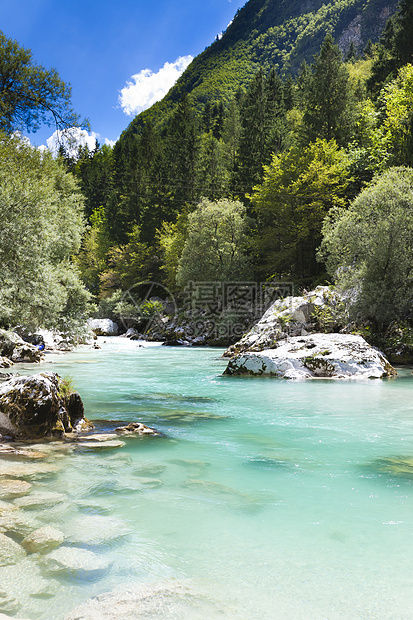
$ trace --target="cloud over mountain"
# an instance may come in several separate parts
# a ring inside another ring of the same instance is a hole
[[[192,61],[193,57],[189,55],[177,58],[173,63],[166,62],[163,67],[156,72],[153,72],[149,69],[145,69],[132,76],[131,81],[128,81],[125,87],[120,91],[119,100],[120,105],[127,116],[133,116],[148,108],[158,101],[162,99],[164,96],[175,83],[179,77]]]

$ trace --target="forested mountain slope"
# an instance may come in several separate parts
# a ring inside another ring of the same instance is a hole
[[[317,53],[326,34],[331,33],[345,55],[353,42],[356,51],[361,52],[369,40],[377,41],[389,16],[393,14],[398,4],[397,0],[332,0],[328,2],[321,0],[249,0],[237,14],[222,36],[210,45],[204,52],[197,56],[163,100],[135,118],[125,132],[139,132],[143,123],[149,119],[156,125],[163,122],[177,101],[185,94],[191,94],[194,105],[200,110],[207,101],[228,103],[240,87],[245,87],[259,68],[275,67],[280,74],[295,73],[303,61],[312,62],[313,56]]]

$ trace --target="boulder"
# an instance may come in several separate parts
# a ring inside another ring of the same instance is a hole
[[[118,324],[109,319],[94,319],[90,318],[87,322],[89,327],[96,335],[101,336],[117,336],[119,332]]]
[[[29,493],[32,485],[26,481],[22,480],[14,479],[0,478],[0,497],[3,499],[7,499],[21,497]]]
[[[4,357],[0,357],[0,368],[8,368],[14,365],[14,362],[8,358]]]
[[[0,566],[4,566],[12,564],[15,564],[21,560],[26,556],[26,553],[22,547],[10,538],[4,534],[0,533]]]
[[[13,362],[41,362],[45,357],[38,347],[24,341],[17,333],[1,329],[0,330],[0,356],[8,358]]]
[[[123,435],[156,435],[160,434],[156,430],[146,426],[142,423],[138,422],[133,422],[125,426],[117,427],[115,430],[116,433]]]
[[[224,353],[224,357],[231,357],[246,351],[261,351],[275,347],[277,342],[288,337],[304,336],[319,330],[316,317],[318,313],[324,312],[325,320],[329,320],[329,329],[331,329],[339,318],[339,313],[344,301],[338,292],[326,286],[319,286],[315,290],[305,293],[301,296],[289,296],[283,299],[276,300],[253,327],[236,343],[228,348]]]
[[[63,381],[56,373],[42,373],[21,377],[14,377],[0,385],[0,433],[10,435],[15,438],[26,439],[36,439],[56,435],[61,436],[82,425],[85,420],[83,406],[79,394],[66,395],[62,390]]]
[[[229,375],[266,375],[294,379],[303,379],[320,377],[327,378],[382,378],[392,376],[397,373],[382,353],[370,346],[361,336],[345,334],[313,334],[287,338],[274,344],[274,348],[261,351],[247,351],[236,356],[230,360],[224,374]]]
[[[109,559],[85,549],[61,546],[42,558],[41,564],[49,574],[64,575],[74,577],[78,579],[86,579],[101,578],[110,568],[112,563]]]
[[[47,553],[59,547],[64,542],[64,536],[62,532],[50,526],[45,526],[34,531],[23,539],[22,546],[28,553]]]

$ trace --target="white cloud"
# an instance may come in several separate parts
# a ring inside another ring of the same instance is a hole
[[[131,81],[128,81],[125,87],[120,91],[119,102],[124,112],[129,116],[133,116],[148,108],[156,102],[162,99],[174,84],[193,59],[191,55],[180,57],[173,63],[166,62],[158,72],[154,73],[149,69],[145,69],[132,76]]]
[[[117,141],[118,140],[111,140],[107,138],[105,138],[105,145],[107,145],[111,147],[113,147]]]
[[[71,157],[76,158],[78,152],[79,146],[88,146],[89,150],[93,150],[96,146],[98,134],[94,133],[90,134],[85,130],[79,128],[73,127],[63,131],[56,130],[46,141],[47,147],[52,153],[56,156],[59,151],[60,144],[64,146],[68,155]],[[42,145],[41,149],[45,149],[46,147]]]

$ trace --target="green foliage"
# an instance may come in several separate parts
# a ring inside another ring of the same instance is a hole
[[[326,221],[323,228],[323,239],[320,256],[327,259],[327,266],[330,273],[334,274],[339,287],[350,292],[353,300],[353,316],[372,321],[377,328],[382,330],[393,320],[403,320],[410,316],[413,295],[412,260],[413,234],[413,171],[406,168],[391,168],[379,177],[357,197],[349,209],[336,209]]]
[[[48,153],[42,153],[15,137],[1,136],[0,141],[0,323],[12,326],[20,322],[28,328],[47,327],[61,327],[61,321],[74,325],[84,320],[90,296],[81,286],[78,271],[71,261],[71,256],[79,250],[85,225],[83,218],[83,199],[73,177]]]
[[[320,51],[316,58],[312,71],[306,79],[304,90],[304,109],[303,122],[304,138],[307,143],[319,138],[328,140],[335,139],[341,146],[346,143],[351,133],[353,107],[352,103],[348,72],[342,61],[341,51],[329,33],[325,39]]]
[[[70,86],[62,81],[54,69],[47,70],[43,67],[33,63],[33,56],[31,51],[21,47],[16,41],[7,38],[0,30],[0,130],[10,133],[16,130],[22,130],[34,132],[44,123],[49,125],[54,124],[59,130],[79,125],[79,118],[73,111],[70,104],[71,92]]]
[[[344,152],[338,148],[336,141],[317,140],[304,149],[292,148],[278,156],[274,156],[271,165],[264,167],[264,180],[262,185],[255,187],[251,200],[258,219],[259,233],[255,243],[259,254],[259,265],[264,267],[266,273],[276,273],[279,278],[287,278],[302,279],[305,284],[311,283],[313,279],[321,271],[315,260],[315,251],[321,240],[321,226],[326,215],[333,206],[344,206],[346,188],[349,180],[348,169],[348,160]]]
[[[382,90],[380,98],[384,109],[384,118],[381,126],[383,138],[389,150],[392,152],[395,164],[402,164],[413,165],[413,65],[408,64],[405,66],[401,67],[396,78],[386,86]]]
[[[71,395],[76,391],[73,377],[67,375],[64,377],[59,377],[59,381],[58,394],[59,398],[63,399],[67,405]]]
[[[189,281],[231,281],[242,280],[248,277],[249,267],[246,253],[248,224],[245,208],[240,202],[222,199],[216,202],[211,202],[204,198],[200,203],[195,211],[188,215],[188,233],[179,262],[176,279],[178,285],[183,286]]]

